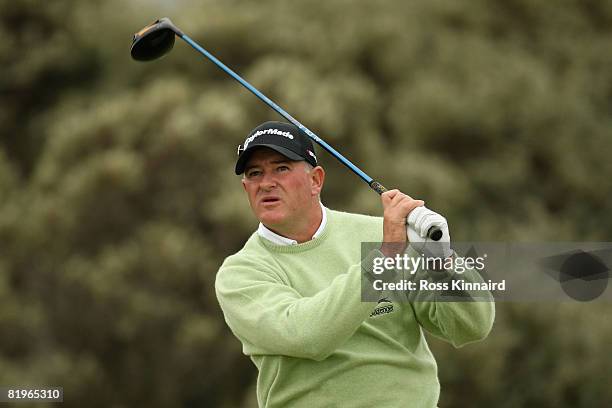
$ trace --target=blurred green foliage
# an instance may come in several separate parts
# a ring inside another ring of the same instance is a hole
[[[340,151],[385,184],[426,200],[429,206],[448,217],[454,240],[519,240],[610,241],[612,226],[608,200],[611,195],[612,55],[612,3],[604,0],[392,1],[214,1],[120,2],[15,0],[0,5],[0,385],[46,384],[64,386],[66,407],[252,406],[256,371],[226,327],[214,296],[213,277],[223,258],[239,249],[256,226],[233,168],[235,149],[252,127],[277,115],[179,40],[171,56],[150,64],[136,63],[129,58],[130,35],[157,17],[168,15],[182,29]],[[612,405],[611,364],[607,347],[612,339],[612,319],[605,305],[568,303],[561,305],[498,305],[497,325],[487,341],[458,350],[432,339],[431,343],[439,363],[443,407],[595,407]],[[322,201],[331,208],[380,215],[379,199],[356,177],[320,151],[328,175]]]

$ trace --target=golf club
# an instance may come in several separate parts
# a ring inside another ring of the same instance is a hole
[[[380,195],[388,190],[383,185],[369,176],[341,154],[294,118],[284,110],[220,61],[181,31],[167,18],[162,18],[150,24],[134,34],[131,49],[132,58],[139,61],[150,61],[161,57],[172,49],[175,41],[175,35],[178,36],[228,74],[291,123],[299,128],[315,142],[350,169]],[[441,229],[435,226],[428,231],[428,237],[434,241],[438,241],[443,235]]]

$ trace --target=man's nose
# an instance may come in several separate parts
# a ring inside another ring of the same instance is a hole
[[[263,190],[268,191],[276,187],[277,183],[276,179],[272,173],[266,172],[265,172],[260,183],[260,188]]]

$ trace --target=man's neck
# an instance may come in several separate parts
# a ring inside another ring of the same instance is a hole
[[[322,214],[323,209],[321,203],[317,201],[317,203],[299,225],[285,226],[276,226],[272,227],[264,224],[268,229],[277,234],[296,241],[299,243],[310,241],[322,223],[323,212]]]

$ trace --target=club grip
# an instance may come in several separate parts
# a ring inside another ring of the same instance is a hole
[[[429,229],[427,236],[433,241],[439,241],[442,237],[443,234],[441,228],[434,226]],[[372,180],[369,184],[370,187],[379,194],[381,194],[388,191],[382,184],[374,180]]]
[[[381,194],[387,191],[388,191],[382,184],[374,180],[372,180],[369,184],[370,187],[380,195]]]

